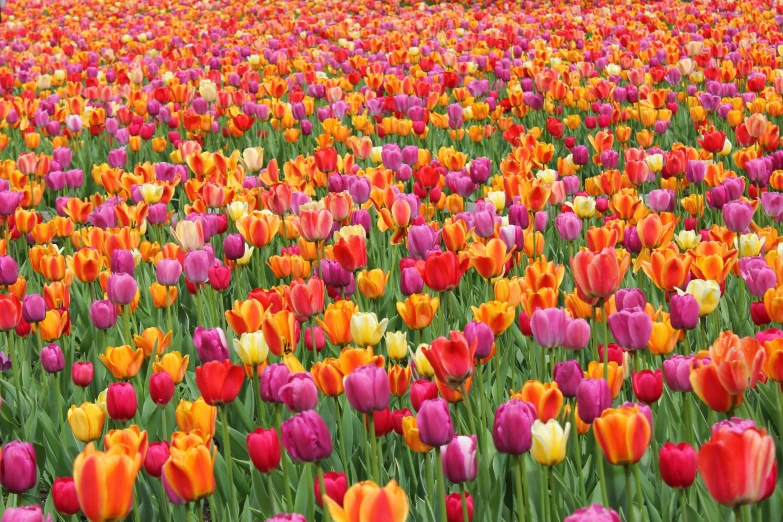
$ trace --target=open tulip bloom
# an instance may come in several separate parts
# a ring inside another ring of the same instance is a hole
[[[119,6],[101,0],[0,3],[0,352],[0,518],[35,522],[73,517],[89,520],[383,522],[775,521],[783,518],[778,472],[783,423],[783,119],[783,7],[759,0],[615,2],[412,2],[249,0],[206,10],[199,0]]]

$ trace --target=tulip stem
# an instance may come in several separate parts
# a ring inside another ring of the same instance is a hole
[[[351,483],[350,479],[350,475],[348,467],[348,461],[346,457],[345,442],[343,432],[342,418],[339,401],[339,397],[334,397],[336,416],[336,421],[340,446],[340,454],[343,471],[346,475],[348,483]]]
[[[22,409],[20,395],[22,386],[21,381],[21,376],[23,364],[20,361],[20,353],[15,353],[13,330],[6,331],[9,351],[9,355],[12,359],[12,365],[14,373],[15,387],[15,403],[16,411],[20,426],[21,440],[26,440],[25,430],[25,426],[22,413]]]
[[[315,466],[322,498],[327,495],[327,491],[325,487],[323,472],[320,461],[316,461]],[[330,522],[330,515],[328,507],[326,502],[322,500],[322,507],[323,513],[322,520],[325,522]]]
[[[185,518],[186,522],[189,522],[191,518],[192,512],[191,504],[189,503],[185,503],[185,508],[186,516]]]
[[[689,393],[683,393],[683,415],[685,426],[685,432],[684,436],[687,443],[693,445],[694,433],[694,429],[692,423],[691,416],[691,412],[690,397]]]
[[[64,434],[64,423],[63,406],[62,395],[60,389],[60,372],[56,372],[54,376],[54,380],[57,399],[57,417],[59,421],[60,432]]]
[[[436,448],[436,465],[438,469],[439,476],[438,493],[440,504],[440,518],[441,522],[447,522],[446,499],[446,486],[444,472],[443,473],[442,456],[440,450]]]
[[[225,450],[225,458],[227,469],[228,480],[229,512],[229,517],[232,522],[237,521],[235,493],[233,478],[233,462],[231,452],[227,413],[227,405],[224,404],[220,406],[221,412],[223,435]]]
[[[374,415],[371,413],[367,415],[369,428],[368,429],[370,436],[371,450],[372,454],[370,459],[372,463],[372,469],[373,479],[378,485],[380,482],[380,477],[378,465],[377,450],[377,444],[375,430],[375,426]]]
[[[551,465],[548,469],[549,479],[550,498],[551,504],[551,520],[560,520],[557,515],[557,504],[555,490],[554,467]]]
[[[603,460],[603,456],[599,445],[597,439],[595,441],[595,459],[597,463],[599,478],[599,482],[601,491],[602,503],[605,507],[609,505],[605,477]],[[593,430],[594,434],[595,436],[595,430]]]
[[[476,370],[477,380],[479,392],[479,413],[480,421],[482,426],[486,426],[486,410],[487,410],[485,393],[484,389],[483,374],[483,366],[480,362],[476,366]]]
[[[252,369],[253,375],[251,381],[252,381],[253,395],[254,401],[256,405],[257,415],[257,425],[262,428],[264,412],[263,403],[261,400],[260,391],[260,375],[258,371],[259,367],[255,365]]]
[[[162,433],[161,440],[167,441],[169,437],[168,425],[167,424],[167,417],[166,406],[160,407],[161,419],[161,427]]]
[[[198,322],[198,326],[205,326],[203,318],[202,303],[203,298],[202,294],[204,289],[199,289],[197,285],[195,294],[196,296],[196,307]]]
[[[124,306],[122,311],[124,330],[125,344],[132,345],[131,329],[130,316],[131,310],[129,305]]]
[[[517,505],[518,515],[520,522],[527,522],[526,511],[526,507],[528,504],[527,489],[524,483],[524,478],[522,470],[524,463],[525,454],[514,455],[513,468],[515,479],[515,485],[517,500]]]
[[[783,406],[781,403],[781,394],[783,394],[783,385],[780,383],[776,383],[778,388],[775,394],[776,398],[776,408],[778,416],[778,431],[779,439],[783,442]]]
[[[266,473],[265,476],[267,484],[267,493],[269,497],[271,506],[271,511],[272,515],[276,514],[276,510],[274,492],[274,487],[272,477],[272,473]]]
[[[463,522],[470,522],[470,518],[469,518],[467,501],[466,496],[466,489],[464,483],[460,484],[461,496],[461,502],[462,508]]]
[[[134,491],[132,503],[133,514],[135,522],[140,522],[140,516],[138,504],[138,496]]]
[[[539,483],[540,485],[539,490],[540,494],[541,516],[542,514],[541,520],[552,520],[550,512],[550,504],[547,500],[547,474],[543,465],[539,467]]]
[[[636,491],[640,512],[644,513],[644,500],[641,482],[640,467],[638,463],[633,468],[635,478],[636,486]]]
[[[290,486],[288,470],[287,458],[284,452],[281,459],[284,483],[283,495],[285,499],[286,509],[288,512],[292,511],[293,507],[290,494]],[[282,425],[281,404],[276,402],[275,407],[275,412],[278,434],[282,439]]]
[[[583,472],[581,450],[581,445],[579,437],[576,403],[574,407],[571,413],[572,417],[574,441],[573,445],[575,452],[576,465],[579,479],[580,500],[584,503],[587,501],[585,482],[583,478]]]
[[[165,522],[169,522],[170,518],[170,515],[167,502],[167,496],[164,485],[162,479],[159,482],[159,514],[162,514],[163,519]]]
[[[624,468],[625,474],[626,496],[627,501],[627,505],[626,522],[633,522],[634,518],[632,500],[631,471],[630,465],[625,465]]]
[[[169,288],[167,285],[164,289],[166,293],[166,309],[167,331],[173,331],[172,322],[171,306],[174,304],[170,302],[170,297]]]
[[[608,321],[605,304],[605,299],[601,299],[601,317],[603,325],[603,354],[602,358],[603,368],[603,376],[604,380],[608,382],[608,350],[609,346],[608,337]],[[604,505],[608,505],[605,501]]]
[[[680,504],[681,516],[682,522],[688,522],[687,507],[687,489],[682,489],[680,492]]]

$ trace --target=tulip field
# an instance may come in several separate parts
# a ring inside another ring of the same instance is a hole
[[[0,20],[0,522],[88,521],[177,522],[777,522],[783,517],[783,249],[783,5],[759,0],[545,1],[259,0],[211,1],[10,0]]]

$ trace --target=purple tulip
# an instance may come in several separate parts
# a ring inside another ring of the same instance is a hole
[[[637,307],[620,311],[608,317],[608,324],[611,331],[618,344],[625,350],[641,350],[646,348],[652,333],[652,320],[642,307]]]
[[[584,319],[578,318],[576,319],[568,319],[565,337],[562,344],[565,349],[572,350],[581,350],[585,348],[589,342],[591,334],[591,327]]]
[[[564,519],[564,522],[621,522],[621,519],[618,513],[612,509],[598,504],[592,504],[591,506],[578,509]]]
[[[774,270],[769,267],[763,258],[759,257],[746,257],[739,260],[740,275],[746,283],[751,294],[757,298],[762,298],[767,290],[777,286],[777,277]]]
[[[673,212],[675,207],[676,199],[674,191],[667,189],[652,190],[648,195],[649,199],[649,207],[656,212]]]
[[[464,335],[469,345],[476,341],[476,347],[474,357],[478,359],[484,359],[490,355],[495,339],[492,329],[485,323],[474,321],[466,323],[464,330]]]
[[[279,389],[279,395],[283,402],[289,410],[296,413],[315,409],[318,399],[318,390],[312,377],[309,373],[300,373],[296,374],[291,374],[288,379],[288,382]]]
[[[332,438],[327,426],[321,416],[312,409],[293,416],[282,424],[282,443],[292,459],[298,462],[315,462],[323,460],[330,456],[332,452]]]
[[[435,447],[439,447],[451,441],[454,436],[454,429],[452,419],[450,415],[448,403],[443,398],[427,399],[422,402],[416,418],[420,439],[424,444]]]
[[[628,289],[620,289],[615,294],[615,303],[617,311],[628,310],[634,308],[639,308],[644,309],[647,303],[644,292],[637,288],[632,288]]]
[[[215,328],[207,329],[201,326],[197,326],[194,331],[193,338],[193,342],[196,348],[201,363],[205,364],[212,361],[223,361],[229,359],[229,352],[227,340],[224,331],[220,328]]]
[[[0,286],[7,286],[15,284],[18,279],[18,264],[13,257],[3,254],[5,255],[0,256]]]
[[[40,354],[40,359],[42,366],[47,373],[53,374],[62,371],[65,365],[64,355],[60,347],[56,344],[52,343],[42,348]]]
[[[691,392],[693,388],[690,382],[691,367],[694,357],[692,356],[674,355],[663,361],[663,373],[664,379],[667,385],[672,391],[679,392]]]
[[[520,455],[529,451],[532,445],[532,435],[531,428],[537,417],[537,410],[532,404],[516,399],[512,399],[500,405],[496,411],[492,432],[493,441],[496,449],[499,453],[514,455]]]
[[[91,321],[96,328],[100,330],[107,330],[111,328],[116,324],[117,318],[117,311],[116,306],[107,300],[96,300],[91,305],[89,311],[89,316]]]
[[[227,235],[224,239],[223,244],[224,253],[227,259],[234,261],[243,257],[245,253],[246,246],[245,245],[245,241],[242,235],[237,233]]]
[[[124,273],[133,276],[135,267],[135,259],[132,252],[130,250],[118,249],[112,252],[110,263],[110,269],[112,273]]]
[[[761,198],[764,211],[769,217],[774,218],[778,217],[783,211],[783,194],[775,192],[763,192]]]
[[[568,398],[572,398],[576,397],[577,390],[579,385],[583,379],[583,371],[578,361],[573,358],[568,360],[556,363],[553,373],[553,379],[557,384],[564,396]]]
[[[696,298],[690,294],[685,294],[681,295],[672,295],[670,302],[670,320],[673,328],[680,330],[692,330],[697,327],[700,315],[700,307]]]
[[[566,241],[573,241],[581,237],[583,228],[583,222],[574,212],[563,212],[558,215],[555,220],[555,227],[560,237]]]
[[[0,215],[5,216],[12,216],[22,200],[24,196],[23,192],[14,190],[5,190],[0,192]]]
[[[530,324],[534,339],[542,348],[552,348],[563,345],[565,340],[567,324],[568,319],[564,310],[557,308],[542,309],[538,308],[533,314],[530,319]]]
[[[44,320],[47,312],[45,300],[39,294],[27,294],[22,301],[22,315],[25,321],[29,324],[34,324]]]
[[[208,279],[208,271],[211,264],[210,254],[205,250],[192,250],[187,253],[184,262],[184,271],[186,279],[192,283],[196,284],[205,283]]]
[[[748,228],[753,218],[754,210],[752,206],[748,203],[743,201],[731,201],[723,206],[722,213],[727,228],[732,232],[741,233]]]
[[[133,276],[125,273],[116,273],[110,275],[107,281],[106,287],[106,291],[109,301],[113,304],[123,306],[129,305],[134,299],[138,290],[137,283]]]
[[[403,156],[402,152],[397,144],[385,144],[381,151],[381,156],[384,167],[392,171],[397,171],[403,163]]]
[[[182,270],[181,264],[176,260],[163,258],[156,263],[156,277],[158,283],[164,286],[177,286]]]
[[[366,414],[386,409],[389,403],[390,395],[390,385],[388,375],[384,369],[371,364],[359,367],[345,377],[344,384],[346,398],[351,406],[359,413]]]
[[[436,248],[439,241],[439,233],[435,231],[428,225],[424,224],[420,225],[415,225],[410,228],[408,232],[408,249],[412,257],[419,260],[424,259],[428,253]]]
[[[576,395],[579,418],[584,422],[590,424],[597,418],[600,417],[604,410],[612,406],[612,396],[607,382],[603,378],[599,379],[592,379],[584,378],[579,384],[577,388]]]
[[[453,438],[451,442],[440,447],[443,471],[446,479],[453,483],[458,484],[475,480],[477,473],[477,439],[476,435],[467,436],[459,435]]]
[[[508,212],[508,219],[510,224],[518,226],[523,229],[527,229],[529,225],[529,214],[525,205],[521,204],[514,204],[509,207]]]
[[[287,384],[290,376],[292,375],[288,367],[281,363],[276,363],[266,367],[260,377],[260,391],[261,399],[265,402],[279,404],[283,402],[280,393],[281,388]]]
[[[8,508],[4,513],[0,522],[52,522],[52,515],[48,514],[45,518],[42,509],[40,505],[32,505],[14,508]]]

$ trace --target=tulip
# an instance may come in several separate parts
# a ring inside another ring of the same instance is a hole
[[[296,513],[290,514],[278,514],[266,519],[266,522],[307,522],[307,519],[303,515]],[[302,122],[303,128],[305,122],[309,123],[308,119]]]
[[[568,318],[563,310],[558,308],[550,308],[548,309],[537,309],[532,315],[530,319],[530,325],[535,341],[543,348],[554,348],[562,345],[565,339]]]
[[[58,373],[63,370],[65,363],[63,352],[59,346],[55,344],[49,344],[41,349],[40,356],[41,364],[45,371],[51,374]]]
[[[619,514],[610,508],[597,504],[593,504],[588,507],[581,508],[576,510],[572,514],[565,518],[563,522],[621,522]]]
[[[27,323],[34,324],[43,321],[46,315],[47,308],[43,297],[37,294],[30,294],[25,296],[22,302],[22,316]]]
[[[288,381],[291,374],[288,368],[283,364],[277,364],[268,365],[260,376],[260,392],[262,400],[266,402],[281,404],[283,401],[279,394],[280,390]]]
[[[117,318],[117,309],[109,300],[101,300],[99,301],[95,301],[90,305],[89,316],[92,323],[97,329],[106,331],[111,328],[116,324]]]
[[[489,325],[474,320],[466,324],[464,330],[465,338],[469,345],[473,345],[474,339],[476,343],[474,357],[478,359],[483,359],[490,356],[495,340],[495,335]]]
[[[452,330],[449,337],[440,337],[434,340],[429,348],[423,350],[426,360],[431,364],[436,377],[439,381],[453,390],[456,390],[464,386],[466,381],[472,376],[475,370],[474,366],[475,344],[468,345],[467,341],[461,333]]]
[[[384,369],[371,364],[357,368],[345,377],[345,389],[346,397],[351,406],[360,413],[365,414],[385,409],[388,405],[390,396],[390,387],[388,375]]]
[[[170,457],[163,466],[162,480],[170,501],[175,504],[183,504],[187,502],[194,502],[211,495],[215,489],[216,483],[214,473],[214,464],[216,456],[216,450],[210,451],[205,444],[197,442],[178,449],[174,443],[170,450]]]
[[[397,482],[392,479],[383,489],[375,483],[370,481],[359,482],[348,489],[344,496],[343,506],[341,506],[327,494],[322,497],[328,508],[332,521],[359,522],[363,520],[376,520],[388,522],[404,522],[408,519],[409,513],[408,500],[404,490],[398,486]]]
[[[477,461],[476,457],[477,449],[477,439],[475,435],[469,436],[464,436],[460,435],[455,437],[446,445],[441,446],[441,450],[443,471],[446,479],[453,483],[458,484],[475,480],[477,473]]]
[[[295,412],[300,412],[314,409],[317,403],[318,397],[318,391],[312,377],[307,373],[301,373],[297,374],[291,374],[288,379],[288,382],[279,389],[279,395],[283,402],[290,411]]]
[[[0,286],[9,286],[15,284],[18,278],[18,265],[16,261],[13,257],[4,254],[0,256]]]
[[[746,230],[752,222],[754,211],[753,207],[749,203],[741,201],[732,201],[723,206],[722,210],[723,216],[726,226],[731,232],[740,233]]]
[[[239,339],[234,338],[233,342],[234,348],[244,365],[254,367],[262,365],[266,362],[268,355],[268,348],[262,332],[246,333],[241,334]]]
[[[568,320],[564,339],[562,344],[565,349],[578,351],[585,348],[590,341],[591,331],[589,324],[584,319],[579,318]]]
[[[439,297],[432,298],[426,294],[412,294],[403,302],[397,302],[396,307],[398,313],[408,327],[413,330],[421,330],[427,327],[431,324],[439,305]]]
[[[124,306],[129,305],[134,299],[138,290],[136,280],[132,277],[134,276],[124,273],[110,275],[106,285],[106,292],[109,300],[112,304]]]
[[[598,443],[607,460],[614,465],[627,465],[634,464],[640,460],[646,451],[651,439],[652,428],[648,420],[638,407],[633,406],[622,406],[616,409],[610,408],[605,410],[593,423],[594,432]]]
[[[298,462],[315,462],[323,460],[332,454],[332,439],[327,426],[319,414],[312,409],[295,415],[282,423],[282,442],[292,459]]]
[[[762,429],[758,429],[754,426],[715,426],[711,439],[703,444],[698,454],[698,468],[710,495],[721,504],[734,507],[761,502],[774,492],[777,478],[777,466],[775,458],[775,444],[773,438]]]
[[[37,479],[37,462],[35,449],[32,444],[26,442],[16,441],[11,441],[3,446],[0,456],[0,484],[10,493],[19,495],[23,493],[35,486]]]
[[[318,389],[325,395],[331,397],[339,397],[344,391],[344,384],[343,382],[344,376],[340,368],[338,359],[330,358],[312,365],[311,373]],[[269,391],[264,392],[262,387],[262,396]],[[275,401],[266,401],[270,403]]]
[[[385,332],[388,322],[387,317],[379,322],[375,313],[363,313],[359,312],[352,315],[350,322],[350,330],[354,343],[361,347],[368,347],[378,345]]]
[[[244,381],[244,372],[241,366],[234,366],[229,359],[223,361],[210,361],[196,368],[196,384],[205,402],[211,406],[221,406],[231,402],[236,398]]]
[[[154,373],[150,378],[149,387],[150,396],[154,403],[164,408],[171,400],[174,394],[175,383],[172,377],[167,372],[163,371],[158,373]]]
[[[270,473],[279,467],[281,459],[281,452],[278,432],[274,429],[257,428],[254,432],[247,434],[247,443],[248,453],[253,464],[258,471],[265,474]]]
[[[182,266],[179,261],[165,258],[158,261],[156,265],[156,279],[159,284],[166,286],[176,286],[182,272]]]
[[[565,459],[569,433],[571,427],[570,423],[566,423],[564,430],[556,420],[551,419],[545,424],[538,420],[533,423],[531,430],[533,439],[533,443],[531,449],[531,454],[534,460],[538,463],[545,466],[553,466],[560,463]]]
[[[629,265],[630,258],[626,256],[622,262],[618,261],[616,251],[612,248],[605,248],[598,253],[587,251],[580,252],[570,261],[574,274],[575,284],[582,294],[589,298],[607,298],[618,290]]]
[[[105,417],[104,410],[98,405],[93,403],[85,402],[78,406],[71,406],[67,414],[67,420],[75,438],[80,441],[85,443],[95,441],[102,435]]]
[[[469,266],[470,261],[467,257],[461,258],[453,252],[447,252],[430,252],[427,256],[423,263],[419,262],[416,267],[426,286],[435,292],[442,292],[455,290],[462,276]]]
[[[609,328],[620,346],[625,350],[641,350],[647,347],[652,331],[652,320],[648,314],[642,309],[637,307],[629,310],[623,310],[609,316],[608,321]]]
[[[447,402],[440,398],[425,400],[418,409],[418,414],[416,418],[416,423],[419,431],[419,435],[421,442],[429,446],[436,447],[442,446],[450,442],[454,436],[454,429]]]
[[[652,370],[646,369],[638,372],[634,371],[632,375],[632,385],[634,394],[638,400],[646,404],[652,404],[658,401],[662,395],[663,389],[663,375],[660,369]]]
[[[217,415],[217,408],[213,406],[207,405],[203,398],[199,398],[192,402],[182,400],[175,411],[175,417],[177,425],[182,432],[189,432],[195,430],[200,430],[209,436],[214,435]]]
[[[54,480],[52,487],[52,499],[56,510],[61,514],[67,516],[75,515],[80,509],[79,503],[74,481],[73,477],[59,477]]]
[[[399,332],[385,332],[385,339],[388,357],[394,360],[403,360],[408,354],[407,333]]]
[[[32,505],[14,508],[12,507],[7,509],[4,513],[2,518],[2,522],[52,522],[52,515],[48,514],[45,519],[43,513],[41,506],[36,504],[37,505]],[[77,512],[78,510],[78,503],[77,505]]]
[[[194,284],[198,284],[205,283],[208,279],[208,272],[211,260],[210,255],[206,250],[192,250],[187,253],[184,260],[183,267],[185,276],[188,281]]]
[[[701,312],[701,308],[698,300],[689,293],[681,295],[673,295],[670,302],[670,319],[672,327],[678,330],[692,330],[697,327]]]
[[[683,442],[675,445],[673,442],[668,442],[659,450],[659,467],[662,480],[670,487],[680,489],[689,488],[696,478],[698,459],[696,451],[690,444]]]
[[[308,280],[305,284],[294,282],[291,285],[290,297],[293,310],[298,316],[308,318],[321,313],[324,309],[324,284],[322,280],[314,277]]]
[[[576,396],[579,407],[579,417],[586,423],[591,424],[596,418],[600,417],[607,408],[611,408],[612,402],[612,396],[607,382],[603,379],[595,379],[585,378],[580,383],[577,388]]]
[[[323,507],[323,496],[327,496],[339,506],[342,507],[344,503],[344,499],[348,488],[346,475],[342,472],[332,472],[323,473],[323,479],[326,492],[322,495],[320,486],[320,482],[317,478],[314,482],[314,492],[316,501],[319,507]]]
[[[170,453],[169,444],[167,440],[162,442],[154,442],[149,444],[143,463],[145,471],[151,476],[156,478],[160,478],[162,474],[162,469],[166,461],[169,459]]]
[[[578,361],[573,359],[556,363],[553,372],[553,379],[564,396],[568,398],[576,398],[578,388],[583,378],[583,371]]]
[[[144,358],[144,353],[142,348],[132,349],[128,344],[123,346],[113,347],[110,346],[106,348],[106,353],[98,356],[101,361],[111,373],[115,379],[126,380],[133,378],[140,371]]]
[[[89,520],[98,521],[118,520],[127,516],[132,507],[133,485],[143,457],[137,454],[134,459],[127,455],[120,446],[103,453],[96,450],[92,444],[88,444],[84,451],[78,455],[74,461],[73,478],[80,506],[84,514]]]
[[[108,414],[111,419],[118,422],[125,422],[130,420],[136,415],[137,407],[137,401],[136,392],[132,384],[124,382],[119,383],[113,383],[109,385],[106,397],[106,405]]]
[[[202,364],[214,361],[223,361],[229,359],[229,352],[228,345],[224,331],[220,328],[207,329],[198,325],[194,330],[193,341]]]
[[[690,377],[691,365],[693,361],[693,356],[675,355],[663,361],[663,373],[664,379],[667,385],[672,391],[681,392],[689,392],[693,390],[689,377]]]
[[[418,412],[422,404],[428,400],[438,398],[438,392],[437,385],[433,382],[423,379],[419,379],[412,383],[409,395],[413,409]]]
[[[433,449],[432,447],[423,443],[420,438],[420,434],[417,423],[416,417],[410,416],[402,417],[401,423],[402,435],[407,446],[413,451],[417,453],[426,453]]]
[[[516,399],[511,400],[499,406],[496,412],[492,430],[493,442],[498,452],[506,454],[517,455],[523,454],[530,450],[533,442],[532,437],[532,425],[538,419],[535,405]]]

